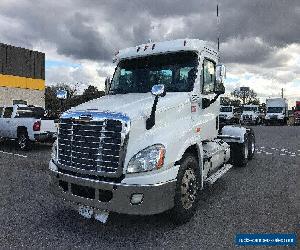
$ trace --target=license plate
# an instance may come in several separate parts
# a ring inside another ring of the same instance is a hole
[[[94,212],[92,208],[85,206],[79,206],[78,211],[80,215],[88,219],[90,219],[92,216]]]

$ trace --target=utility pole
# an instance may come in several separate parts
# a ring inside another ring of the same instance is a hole
[[[283,93],[284,89],[282,87],[281,92],[281,97],[284,98],[284,94]]]

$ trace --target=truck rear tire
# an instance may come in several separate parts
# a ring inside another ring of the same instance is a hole
[[[182,224],[187,222],[191,219],[194,214],[196,210],[199,198],[199,193],[201,185],[200,170],[199,172],[198,162],[195,156],[189,153],[184,155],[178,172],[175,192],[174,203],[174,207],[170,210],[171,219],[174,224]]]
[[[17,138],[18,147],[20,150],[25,151],[30,149],[31,147],[31,143],[28,136],[27,131],[20,131],[18,134],[18,140]]]
[[[245,134],[244,137],[244,143],[233,143],[230,145],[231,149],[231,162],[234,167],[246,167],[248,162],[249,156],[249,141],[248,134]]]
[[[252,160],[254,156],[256,150],[255,135],[253,130],[251,128],[248,134],[248,149],[249,147],[248,154],[248,160]]]

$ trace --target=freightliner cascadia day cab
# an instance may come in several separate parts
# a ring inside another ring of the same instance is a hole
[[[257,105],[244,105],[242,109],[241,122],[243,124],[254,124],[256,125],[261,123],[262,121],[262,119],[261,114],[259,110],[259,106]]]
[[[232,106],[221,106],[220,110],[219,119],[220,125],[236,124],[239,123],[240,119],[236,113],[235,112],[235,108]]]
[[[219,132],[219,117],[220,110],[219,95],[224,93],[225,66],[218,64],[219,54],[210,43],[196,39],[177,40],[144,44],[119,51],[115,59],[117,65],[110,86],[108,95],[83,104],[66,111],[60,118],[57,141],[53,147],[52,158],[49,165],[51,179],[50,184],[52,192],[72,205],[86,218],[93,218],[105,222],[110,211],[119,213],[145,215],[161,213],[168,210],[167,214],[177,223],[183,223],[189,220],[195,212],[201,191],[209,184],[213,183],[233,166],[246,166],[248,161],[253,157],[255,150],[255,139],[253,131],[240,126],[226,126]]]

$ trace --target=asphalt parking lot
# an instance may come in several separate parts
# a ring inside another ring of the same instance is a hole
[[[268,127],[260,126],[254,128],[256,134],[257,148],[257,153],[255,157],[246,168],[236,168],[232,169],[212,186],[203,192],[197,213],[189,223],[181,226],[174,226],[164,214],[153,216],[131,216],[115,214],[111,214],[108,221],[105,225],[93,220],[87,220],[79,216],[77,212],[66,206],[50,194],[47,186],[48,178],[48,162],[50,158],[51,145],[36,145],[32,151],[24,153],[15,149],[12,143],[1,143],[0,148],[0,248],[18,248],[22,247],[35,248],[117,248],[193,248],[202,249],[233,248],[236,233],[289,233],[296,232],[299,237],[300,229],[299,219],[300,205],[300,186],[299,182],[300,164],[300,127]]]

